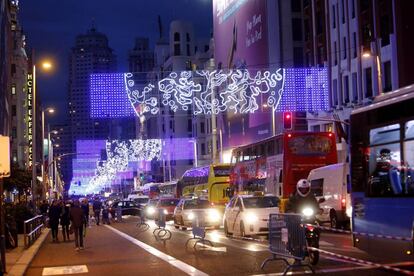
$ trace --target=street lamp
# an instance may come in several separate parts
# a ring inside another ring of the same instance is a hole
[[[45,162],[45,153],[46,155],[45,148],[45,144],[44,142],[46,138],[45,135],[45,114],[53,115],[55,113],[55,109],[52,107],[47,107],[49,108],[42,109],[42,142],[43,147],[42,150],[42,179],[44,183],[45,181],[46,177]],[[48,160],[50,163],[51,149],[50,145],[51,143],[50,134],[49,123],[47,126],[47,148]],[[44,63],[44,64],[48,64],[47,68],[51,65],[49,63]],[[50,171],[49,172],[48,170],[47,175],[49,175]],[[43,64],[43,68],[45,68],[45,67]]]
[[[378,44],[375,40],[375,51],[363,51],[362,56],[365,59],[367,59],[371,57],[375,58],[377,74],[378,88],[378,93],[380,96],[383,92],[382,83],[382,72],[381,65],[380,56],[378,52]]]
[[[28,126],[29,148],[29,162],[32,167],[32,183],[31,187],[32,191],[32,201],[36,207],[36,190],[37,176],[36,163],[37,155],[36,157],[37,149],[37,143],[36,110],[36,99],[37,95],[36,78],[36,64],[33,64],[32,68],[32,72],[29,72],[27,78],[27,86],[28,90],[27,95],[28,117]],[[52,69],[52,65],[50,61],[44,61],[39,64],[44,71],[48,71]],[[42,153],[43,156],[43,150]]]

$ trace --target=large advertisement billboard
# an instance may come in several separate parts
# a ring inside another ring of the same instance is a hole
[[[266,0],[213,0],[213,13],[214,29],[215,51],[215,61],[218,68],[229,69],[235,68],[264,69],[268,68],[268,36],[267,21]]]

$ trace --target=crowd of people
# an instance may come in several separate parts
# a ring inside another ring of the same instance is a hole
[[[56,243],[59,242],[59,223],[61,226],[63,241],[66,242],[72,241],[70,237],[73,233],[75,237],[75,250],[84,250],[84,238],[86,235],[86,230],[91,224],[92,219],[96,225],[100,225],[102,213],[102,223],[110,224],[110,215],[107,207],[103,205],[101,201],[96,198],[91,203],[86,199],[81,200],[77,199],[71,200],[54,199],[50,205],[46,200],[40,206],[40,210],[42,214],[47,222],[48,226],[51,230],[52,236],[52,242]]]

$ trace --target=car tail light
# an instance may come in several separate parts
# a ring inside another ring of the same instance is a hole
[[[346,207],[346,200],[347,199],[343,198],[342,197],[341,204],[342,209],[345,209]]]

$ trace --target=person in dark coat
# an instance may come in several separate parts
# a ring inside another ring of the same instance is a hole
[[[62,227],[62,232],[64,241],[70,241],[69,231],[70,219],[70,202],[66,202],[62,207],[62,211],[61,218],[60,222]]]
[[[96,197],[93,203],[93,208],[96,224],[97,225],[99,226],[100,222],[100,215],[102,207],[102,202],[98,199],[100,198]]]
[[[70,210],[70,218],[75,236],[75,244],[76,250],[80,250],[84,249],[83,240],[83,232],[84,218],[84,214],[83,210],[80,206],[80,204],[79,200],[75,200],[73,205]]]
[[[58,232],[59,220],[61,213],[61,207],[59,206],[59,202],[56,200],[55,199],[52,203],[52,204],[49,209],[49,225],[51,229],[53,242],[58,242]]]
[[[85,237],[86,233],[86,229],[89,225],[89,204],[87,199],[84,199],[81,203],[81,207],[84,213],[85,218],[84,219],[84,230],[83,234]]]

